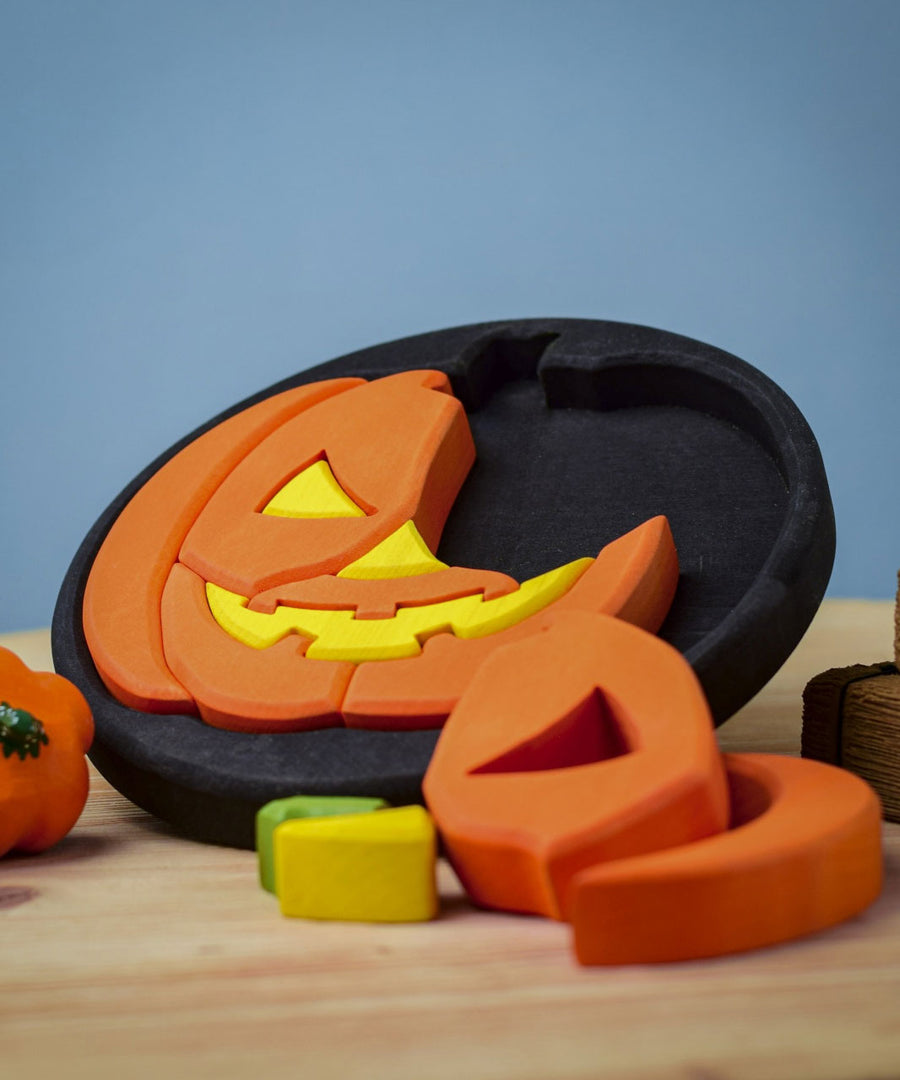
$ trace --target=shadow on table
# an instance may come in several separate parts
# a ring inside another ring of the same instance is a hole
[[[122,841],[116,837],[84,832],[79,832],[65,837],[54,846],[42,852],[34,853],[12,852],[3,857],[0,867],[4,869],[27,869],[68,864],[104,854],[121,845]]]

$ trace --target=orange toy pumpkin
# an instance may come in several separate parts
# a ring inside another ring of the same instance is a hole
[[[92,567],[84,598],[84,630],[95,663],[109,690],[124,704],[149,712],[198,712],[209,725],[245,731],[297,731],[341,725],[405,730],[440,726],[488,652],[540,630],[548,609],[609,613],[656,631],[669,608],[678,578],[677,558],[667,522],[657,517],[605,548],[596,559],[581,559],[523,584],[496,572],[444,566],[431,554],[475,455],[466,415],[443,373],[412,370],[373,381],[349,378],[311,384],[271,397],[211,429],[161,466],[116,519]]]
[[[80,691],[66,679],[52,673],[33,673],[14,653],[0,647],[0,856],[12,850],[37,853],[56,843],[72,829],[84,806],[88,791],[88,772],[85,756],[93,737],[93,723],[90,710]]]

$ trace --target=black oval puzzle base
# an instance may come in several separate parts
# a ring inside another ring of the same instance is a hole
[[[655,514],[667,515],[682,566],[678,594],[660,635],[685,653],[705,689],[717,724],[728,718],[776,672],[803,635],[824,594],[834,556],[834,522],[827,482],[816,441],[799,410],[773,382],[745,362],[710,346],[674,334],[632,325],[593,321],[549,319],[473,325],[417,336],[363,350],[300,373],[219,415],[158,458],[117,497],[87,534],[63,582],[53,621],[52,639],[55,668],[82,688],[94,712],[97,734],[91,757],[102,773],[128,798],[197,839],[252,848],[254,813],[268,800],[297,793],[381,796],[396,804],[415,801],[439,732],[379,732],[336,728],[307,733],[243,734],[211,728],[192,716],[141,714],[112,699],[91,662],[81,623],[82,596],[91,564],[109,528],[127,501],[159,466],[197,435],[250,404],[289,387],[344,374],[372,378],[416,367],[446,371],[469,416],[479,457],[447,522],[438,556],[450,565],[486,567],[525,579],[566,561],[590,554]]]

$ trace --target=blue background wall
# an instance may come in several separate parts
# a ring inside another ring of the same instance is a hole
[[[0,3],[0,342],[3,431],[0,630],[48,624],[59,582],[83,534],[113,495],[160,450],[225,406],[295,370],[382,340],[463,322],[541,315],[605,317],[673,329],[735,352],[775,378],[803,409],[820,441],[834,496],[840,538],[831,595],[890,596],[900,556],[898,483],[900,191],[900,3],[567,2],[511,3],[40,2]]]

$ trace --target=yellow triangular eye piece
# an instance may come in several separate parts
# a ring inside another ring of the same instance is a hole
[[[336,518],[365,516],[364,511],[351,500],[338,483],[327,461],[323,459],[316,462],[295,476],[282,487],[263,509],[262,513],[271,516],[298,518]]]
[[[430,551],[412,521],[407,521],[363,556],[339,571],[338,577],[356,579],[381,579],[414,576],[447,569],[447,565],[436,558]]]

